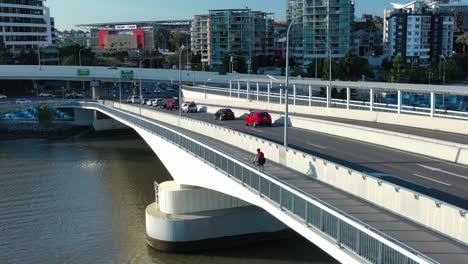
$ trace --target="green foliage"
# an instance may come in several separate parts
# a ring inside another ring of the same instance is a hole
[[[42,105],[44,106],[39,106],[37,107],[38,113],[38,119],[41,126],[45,127],[49,127],[51,123],[53,120],[53,110],[52,106],[48,105]]]
[[[3,41],[0,40],[0,65],[10,65],[14,63],[13,56],[10,50],[4,45]]]
[[[299,67],[295,67],[292,71],[290,75],[294,77],[299,77],[297,76],[303,77],[307,77],[308,74],[303,70]]]
[[[86,48],[86,47],[79,44],[71,44],[73,45],[63,46],[59,47],[59,52],[62,64],[65,65],[79,65],[79,59],[80,49],[81,51],[81,55],[82,65],[86,65],[90,66],[95,65],[96,61],[96,57],[94,53],[91,48]]]
[[[223,72],[226,73],[230,72],[231,55],[229,53],[225,53],[223,57]]]
[[[403,62],[401,56],[396,56],[393,61],[392,66],[392,67],[389,73],[388,80],[391,83],[403,83],[407,81],[407,73],[406,66]]]

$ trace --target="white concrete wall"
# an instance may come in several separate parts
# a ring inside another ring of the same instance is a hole
[[[336,108],[330,108],[309,106],[291,105],[290,103],[289,108],[291,114],[295,113],[322,116],[327,116],[355,120],[374,122],[420,128],[468,135],[468,122],[463,120],[414,115],[383,112],[375,112],[359,110],[351,110]],[[184,98],[189,101],[195,101],[202,104],[209,104],[243,108],[250,108],[261,109],[271,111],[284,112],[284,105],[272,103],[254,101],[250,102],[245,99],[238,99],[236,94],[233,93],[233,97],[219,95],[207,94],[205,100],[205,93],[186,90],[184,90]]]
[[[241,200],[222,193],[203,188],[199,188],[192,186],[182,186],[173,181],[170,181],[159,184],[158,195],[158,202],[160,211],[166,214],[184,214],[224,209],[244,207],[252,205]],[[194,170],[192,176],[196,177],[197,172]]]
[[[364,199],[374,204],[414,221],[462,242],[468,243],[468,214],[466,217],[461,214],[464,210],[446,203],[441,203],[430,197],[420,195],[417,200],[413,191],[401,188],[391,183],[382,181],[370,176],[296,150],[285,151],[284,147],[262,139],[215,125],[187,118],[181,118],[180,127],[217,139],[221,138],[227,143],[253,153],[259,148],[264,152],[268,160],[279,163],[315,179],[322,181],[348,193]],[[142,114],[150,118],[174,125],[178,125],[178,117],[170,114],[143,109]],[[130,112],[139,113],[139,108],[135,106],[122,104],[121,108]],[[193,182],[181,182],[176,179],[177,183],[199,186]],[[208,188],[224,192],[221,187],[216,188]],[[187,167],[173,164],[174,167]],[[118,108],[120,104],[113,104]],[[235,195],[229,194],[236,197],[243,199]],[[178,157],[177,161],[182,160]]]
[[[259,233],[266,233],[275,232],[287,229],[285,225],[273,217],[267,212],[258,208],[244,208],[227,212],[217,212],[201,213],[189,215],[172,215],[168,216],[159,212],[156,204],[151,204],[146,209],[145,213],[146,233],[150,238],[167,242],[190,242],[202,240]]]

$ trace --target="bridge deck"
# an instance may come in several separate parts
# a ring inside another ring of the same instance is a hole
[[[379,208],[363,200],[357,198],[310,178],[305,175],[292,170],[279,164],[269,161],[266,165],[265,170],[272,175],[320,199],[379,230],[384,233],[441,263],[468,263],[468,247],[453,241],[428,229],[400,217],[385,210]],[[250,163],[253,157],[253,154],[218,140],[164,123],[164,125],[181,132],[193,138],[225,153],[229,153],[233,157],[245,162]],[[162,123],[156,120],[151,121]]]
[[[377,129],[387,131],[394,132],[411,135],[432,139],[468,145],[468,135],[433,130],[420,128],[416,128],[398,125],[388,124],[366,121],[355,120],[335,117],[323,116],[305,114],[293,113],[289,113],[295,116],[333,122],[364,127],[366,128]],[[246,112],[250,109],[238,107],[232,107],[238,109],[245,109]],[[282,112],[269,111],[272,113],[283,114]],[[226,107],[227,106],[211,105],[212,106]],[[205,105],[211,106],[207,104]]]

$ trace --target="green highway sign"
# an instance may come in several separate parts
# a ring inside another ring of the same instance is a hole
[[[132,70],[126,70],[128,71],[122,70],[121,73],[121,79],[124,80],[133,80],[134,76],[134,71]]]
[[[78,72],[78,76],[89,76],[90,74],[90,70],[88,69],[78,69],[77,74]]]

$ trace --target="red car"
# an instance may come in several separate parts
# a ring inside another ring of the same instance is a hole
[[[272,119],[269,113],[260,111],[251,111],[247,117],[245,117],[245,120],[246,126],[252,125],[253,127],[262,126],[260,125],[271,127],[272,125]]]
[[[173,100],[168,100],[164,103],[163,108],[169,110],[178,109],[179,107],[179,101],[177,100],[171,99]]]

